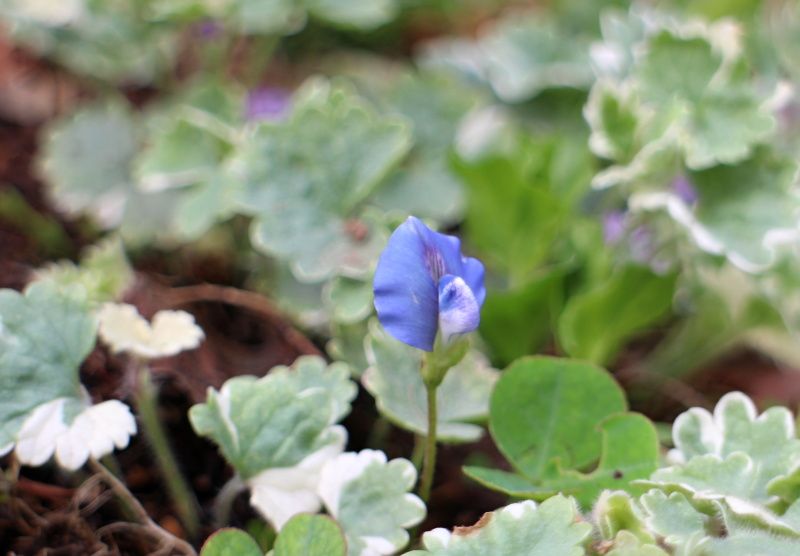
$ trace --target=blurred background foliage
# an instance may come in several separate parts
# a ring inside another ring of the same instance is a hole
[[[735,0],[501,2],[437,0],[1,0],[0,15],[11,41],[68,72],[72,92],[53,121],[45,114],[24,116],[43,123],[36,163],[50,198],[63,213],[80,218],[92,238],[116,233],[134,259],[151,252],[212,251],[225,259],[231,283],[265,292],[310,333],[326,341],[331,357],[348,361],[359,375],[367,366],[363,345],[372,311],[371,273],[390,230],[410,213],[463,238],[467,252],[486,261],[489,292],[481,325],[482,344],[494,366],[503,366],[521,355],[542,352],[563,354],[614,367],[636,350],[631,375],[679,378],[739,346],[750,346],[790,366],[800,366],[800,281],[797,174],[800,140],[800,8],[796,2]],[[31,221],[45,247],[58,254],[60,237],[45,224]]]

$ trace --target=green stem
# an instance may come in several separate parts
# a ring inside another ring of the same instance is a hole
[[[412,454],[410,459],[415,468],[420,471],[423,462],[425,446],[425,436],[415,435],[414,440],[414,445]]]
[[[427,405],[428,421],[427,434],[425,438],[425,448],[424,463],[419,492],[420,497],[423,501],[427,502],[429,498],[435,470],[437,446],[436,440],[437,416],[437,403],[436,396],[438,384],[426,382]]]
[[[136,394],[136,403],[144,434],[149,443],[167,489],[170,496],[175,505],[176,510],[190,538],[195,538],[199,530],[199,521],[197,503],[195,498],[181,472],[158,415],[157,398],[157,392],[151,378],[150,372],[146,365],[142,365],[138,377],[138,386]]]
[[[237,497],[246,487],[238,475],[234,475],[231,479],[227,481],[215,498],[213,506],[213,524],[216,530],[227,526],[230,522],[230,517],[234,501]]]
[[[142,525],[156,538],[168,547],[176,548],[186,556],[197,556],[196,552],[190,544],[174,535],[161,527],[151,519],[142,505],[121,481],[107,468],[97,460],[90,458],[89,465],[104,481],[124,504],[132,510],[136,521]]]

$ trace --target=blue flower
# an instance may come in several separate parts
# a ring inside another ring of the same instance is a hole
[[[374,303],[381,324],[393,337],[409,345],[427,351],[432,351],[437,333],[446,344],[455,336],[471,332],[477,328],[480,320],[480,310],[486,295],[484,284],[484,266],[477,259],[465,257],[460,253],[460,240],[455,237],[434,232],[417,218],[411,216],[392,233],[378,262],[374,279]]]

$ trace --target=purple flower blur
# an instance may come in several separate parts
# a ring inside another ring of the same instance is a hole
[[[379,320],[388,333],[401,342],[431,352],[438,332],[445,343],[454,337],[475,330],[480,322],[480,309],[486,296],[483,264],[476,259],[463,256],[460,251],[460,240],[456,237],[434,232],[418,219],[411,216],[393,232],[378,262],[374,279],[374,301]]]
[[[688,205],[694,204],[698,198],[697,192],[693,185],[687,177],[680,175],[672,182],[672,188],[674,192],[682,201]]]
[[[612,245],[616,244],[622,239],[626,229],[626,212],[619,210],[606,213],[603,217],[603,240],[606,245]]]
[[[250,121],[266,120],[277,121],[283,119],[288,112],[291,105],[291,96],[290,92],[284,89],[273,87],[265,87],[251,90],[247,96],[245,110],[245,118]]]
[[[194,30],[201,39],[208,41],[213,40],[221,36],[224,30],[223,26],[219,21],[211,19],[207,19],[195,24]]]

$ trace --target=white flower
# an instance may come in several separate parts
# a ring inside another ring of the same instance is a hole
[[[128,406],[116,400],[111,400],[87,407],[76,416],[70,424],[66,423],[64,412],[68,398],[60,398],[38,406],[25,420],[17,436],[15,456],[21,463],[33,466],[43,465],[54,454],[59,465],[69,470],[80,469],[89,457],[100,458],[112,452],[115,447],[121,449],[127,447],[130,437],[135,434],[137,429],[135,420]]]
[[[335,441],[311,454],[291,468],[274,468],[268,469],[249,479],[247,483],[251,490],[250,503],[279,531],[291,517],[300,513],[317,513],[321,508],[321,502],[318,493],[321,472],[325,464],[342,453],[346,440],[346,431],[339,425],[331,427],[336,433]]]
[[[170,356],[185,350],[196,348],[205,336],[202,329],[195,324],[194,317],[187,312],[166,310],[157,312],[150,323],[140,315],[134,306],[127,304],[106,303],[99,312],[99,327],[98,332],[103,341],[109,345],[114,352],[125,351],[144,358],[152,358]]]

